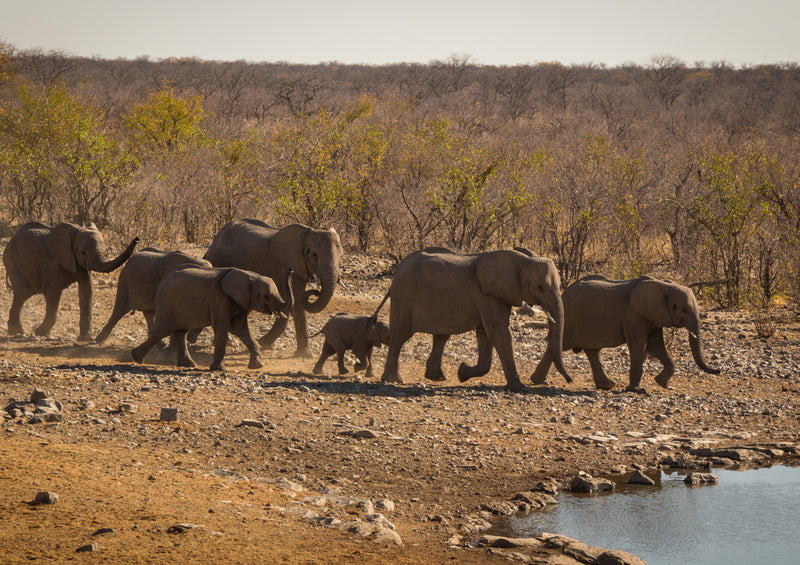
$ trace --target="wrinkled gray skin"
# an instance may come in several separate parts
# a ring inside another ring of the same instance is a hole
[[[138,238],[134,239],[118,257],[108,260],[104,254],[104,243],[102,235],[92,223],[85,228],[66,222],[53,227],[37,222],[23,224],[11,238],[3,254],[3,261],[6,269],[7,279],[13,292],[13,298],[8,320],[8,335],[23,334],[20,318],[22,308],[31,295],[44,294],[46,309],[44,320],[35,330],[36,335],[47,337],[55,323],[61,296],[64,289],[77,281],[79,289],[79,306],[80,316],[78,341],[89,341],[91,329],[92,287],[90,271],[108,273],[120,267],[134,251]]]
[[[158,285],[165,275],[182,265],[190,265],[210,268],[211,264],[206,260],[194,257],[182,251],[167,252],[152,248],[147,248],[132,255],[120,272],[114,308],[108,321],[96,338],[96,342],[102,344],[109,336],[115,326],[122,317],[132,311],[137,310],[143,312],[149,333],[152,328],[155,309],[155,293]]]
[[[359,361],[354,368],[356,372],[366,369],[366,375],[369,379],[374,377],[371,357],[374,346],[389,345],[390,332],[388,326],[374,317],[340,313],[331,317],[321,330],[325,337],[321,354],[313,370],[314,375],[322,374],[325,361],[333,354],[337,354],[339,374],[346,374],[349,370],[345,367],[344,360],[345,352],[350,349]]]
[[[708,366],[702,356],[698,308],[693,292],[687,287],[645,276],[622,281],[615,281],[599,275],[592,275],[578,280],[567,288],[562,296],[565,314],[563,349],[583,350],[589,360],[595,385],[599,389],[612,389],[617,384],[607,376],[600,362],[600,349],[628,344],[630,356],[630,379],[627,391],[644,392],[644,388],[640,386],[645,356],[650,354],[663,364],[663,369],[655,378],[655,382],[666,389],[674,370],[674,363],[664,344],[663,327],[683,327],[689,331],[689,341],[694,360],[700,369],[709,374],[719,374],[719,370]],[[533,374],[532,379],[535,384],[544,384],[553,356],[548,349]]]
[[[390,322],[391,337],[382,382],[402,382],[398,372],[398,358],[403,345],[414,333],[423,332],[433,334],[433,346],[426,365],[425,378],[436,381],[445,380],[441,365],[443,350],[450,335],[476,330],[479,357],[476,366],[460,365],[458,375],[460,382],[484,375],[489,371],[492,361],[492,348],[496,349],[501,362],[509,390],[518,391],[524,390],[517,371],[509,325],[511,306],[521,306],[523,301],[541,306],[549,318],[548,342],[555,352],[555,363],[567,380],[571,380],[561,362],[561,347],[563,324],[563,311],[560,294],[560,280],[554,263],[549,259],[537,257],[526,250],[502,250],[471,254],[462,254],[443,248],[429,248],[411,254],[402,261],[386,296],[391,297]]]
[[[173,343],[177,345],[177,366],[196,367],[187,349],[186,338],[187,331],[212,326],[214,333],[214,354],[210,370],[224,370],[222,362],[225,355],[228,333],[234,333],[250,351],[249,369],[263,367],[259,359],[260,350],[250,335],[247,320],[248,313],[253,310],[268,314],[286,315],[291,309],[291,300],[285,301],[281,298],[274,282],[270,279],[252,272],[234,268],[208,268],[187,266],[179,267],[166,275],[158,286],[155,295],[155,317],[153,326],[146,341],[131,351],[134,362],[141,363],[149,350],[164,338],[171,335]]]
[[[291,224],[279,229],[257,220],[243,219],[233,221],[222,228],[214,238],[205,256],[215,267],[236,267],[252,271],[271,278],[277,282],[282,297],[287,298],[290,290],[286,282],[289,269],[293,270],[291,291],[295,299],[292,311],[297,342],[296,357],[311,357],[312,353],[309,348],[306,312],[315,313],[321,312],[329,303],[340,277],[339,271],[342,249],[339,237],[334,229],[314,229],[301,224]],[[259,340],[262,346],[269,348],[287,327],[288,319],[277,319],[268,333]],[[321,285],[319,290],[305,288],[315,275]]]

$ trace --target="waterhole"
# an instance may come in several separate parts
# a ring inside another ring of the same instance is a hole
[[[645,560],[649,565],[702,564],[724,563],[728,565],[761,563],[780,564],[797,564],[800,553],[800,467],[777,466],[746,471],[714,470],[720,481],[717,485],[690,487],[683,483],[684,474],[660,472],[649,476],[657,482],[655,487],[627,485],[627,475],[620,479],[613,494],[589,495],[562,493],[558,495],[558,504],[528,514],[504,518],[486,533],[511,537],[533,537],[545,532],[561,534],[593,546],[627,551]]]

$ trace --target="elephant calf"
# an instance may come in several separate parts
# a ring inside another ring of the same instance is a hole
[[[650,354],[662,363],[663,369],[655,378],[656,383],[665,388],[674,372],[674,363],[664,344],[663,327],[683,327],[688,329],[690,346],[695,362],[702,371],[718,375],[719,370],[708,366],[703,359],[701,346],[698,308],[693,292],[687,287],[645,276],[616,282],[598,274],[582,278],[571,285],[563,293],[564,316],[563,349],[584,350],[589,361],[595,386],[599,389],[612,389],[616,384],[606,374],[600,362],[600,349],[627,344],[630,356],[630,379],[627,391],[645,392],[640,386],[646,354]],[[554,355],[548,348],[532,376],[534,384],[544,383]]]
[[[321,354],[313,370],[314,375],[322,374],[325,360],[336,352],[338,356],[338,366],[339,374],[346,374],[348,370],[344,363],[344,355],[347,350],[352,350],[359,362],[354,366],[355,371],[366,370],[366,376],[370,378],[374,377],[371,358],[373,346],[389,345],[389,327],[374,316],[361,316],[344,313],[338,313],[328,320],[319,333],[324,333],[325,339]]]
[[[181,267],[166,275],[157,288],[155,295],[155,317],[153,326],[146,341],[131,351],[134,362],[141,363],[149,350],[164,338],[171,335],[177,349],[177,366],[192,367],[196,366],[189,354],[186,343],[187,331],[212,326],[214,333],[214,353],[210,370],[223,370],[222,361],[224,357],[229,331],[238,337],[250,351],[249,368],[261,368],[259,347],[253,340],[248,329],[247,316],[253,310],[285,317],[291,310],[291,294],[288,301],[283,301],[274,282],[270,279],[252,272],[236,268],[217,268]]]

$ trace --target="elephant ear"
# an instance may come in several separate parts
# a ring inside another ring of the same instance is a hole
[[[497,298],[506,304],[513,306],[521,306],[523,300],[522,295],[519,261],[519,253],[515,251],[500,250],[486,253],[477,260],[475,275],[482,292]]]
[[[45,238],[45,245],[48,252],[62,268],[70,272],[76,272],[77,266],[73,249],[73,241],[76,231],[75,226],[67,223],[63,223],[54,227]]]
[[[252,277],[242,270],[236,269],[232,269],[224,275],[221,281],[221,287],[223,292],[232,299],[243,309],[249,309],[250,305],[252,286]]]
[[[667,291],[669,286],[661,281],[650,279],[645,279],[638,283],[631,291],[630,305],[632,310],[641,317],[647,320],[658,327],[672,327],[672,318],[669,311]]]
[[[308,282],[313,273],[309,272],[305,254],[305,239],[311,228],[301,224],[290,224],[277,231],[270,239],[269,246],[270,254],[277,259],[278,262],[285,267],[293,270],[293,276],[297,277]]]

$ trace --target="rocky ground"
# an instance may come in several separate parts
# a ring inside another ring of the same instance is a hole
[[[341,562],[380,563],[506,562],[563,563],[638,562],[618,546],[609,552],[554,535],[516,541],[486,535],[493,516],[554,503],[556,489],[567,489],[582,471],[585,485],[599,484],[585,477],[679,465],[690,471],[708,471],[708,465],[755,465],[794,460],[797,455],[800,384],[800,318],[789,307],[778,311],[774,336],[760,339],[747,312],[705,311],[706,359],[723,369],[719,376],[704,375],[693,364],[683,330],[669,336],[677,367],[671,390],[660,389],[651,381],[657,367],[649,365],[643,382],[649,394],[594,390],[585,356],[565,355],[575,382],[569,385],[553,370],[545,387],[531,387],[527,393],[506,393],[499,363],[482,380],[459,385],[454,372],[462,359],[475,360],[474,335],[461,336],[449,342],[445,359],[446,383],[427,383],[422,376],[431,338],[419,335],[405,346],[400,364],[405,385],[385,386],[362,375],[336,375],[334,358],[329,359],[324,377],[311,375],[314,359],[293,359],[294,337],[289,331],[273,350],[264,352],[265,369],[247,371],[247,355],[237,342],[228,352],[226,372],[176,369],[170,351],[153,351],[141,367],[130,362],[130,349],[146,338],[141,314],[124,317],[104,346],[77,342],[77,289],[65,292],[58,322],[50,338],[0,338],[0,517],[0,544],[3,563],[88,561],[92,562],[317,563]],[[386,261],[351,256],[344,264],[347,288],[339,291],[327,312],[309,317],[313,334],[335,312],[372,313],[391,280],[373,275],[389,267]],[[512,318],[518,365],[523,376],[531,373],[544,348],[545,316],[535,313]],[[105,323],[115,295],[115,276],[95,274],[94,331]],[[627,380],[627,352],[620,348],[605,353],[607,372],[620,384]],[[43,300],[36,296],[23,311],[23,323],[30,334],[42,318]],[[201,367],[210,364],[210,335],[202,334],[195,357]],[[11,292],[0,292],[3,325]],[[374,361],[379,375],[386,351],[376,349]],[[268,320],[254,315],[252,324],[260,333]]]

